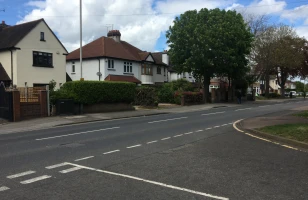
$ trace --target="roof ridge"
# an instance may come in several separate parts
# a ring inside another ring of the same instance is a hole
[[[18,24],[6,27],[5,29],[12,28],[16,27],[17,26],[25,25],[36,22],[44,21],[44,20],[42,17],[41,19],[30,21],[23,23]]]

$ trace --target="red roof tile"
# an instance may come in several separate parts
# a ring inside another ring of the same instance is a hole
[[[113,81],[130,82],[134,83],[141,84],[141,81],[139,80],[133,76],[117,75],[110,75],[112,74],[108,75],[105,79],[105,81]]]

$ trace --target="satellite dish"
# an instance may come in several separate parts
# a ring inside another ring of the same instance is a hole
[[[96,76],[102,76],[102,73],[100,72],[95,73],[98,75]]]

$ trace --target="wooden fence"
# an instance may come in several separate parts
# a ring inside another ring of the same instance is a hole
[[[17,88],[20,93],[20,102],[39,102],[39,91],[43,90],[47,90],[46,89],[45,87],[19,87]]]

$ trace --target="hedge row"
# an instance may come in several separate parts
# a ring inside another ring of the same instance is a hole
[[[75,102],[85,104],[108,103],[131,103],[134,101],[136,85],[134,83],[120,82],[96,81],[71,81],[73,82],[68,82],[63,85],[60,90],[61,90],[65,93],[67,93],[74,97]]]
[[[177,104],[181,104],[181,100],[183,96],[184,98],[184,105],[185,105],[202,104],[203,102],[203,94],[200,92],[176,92],[174,96],[175,96],[175,100]]]
[[[158,95],[156,89],[153,87],[138,87],[140,88],[136,88],[136,92],[134,104],[136,105],[147,106],[157,106],[158,104]]]

